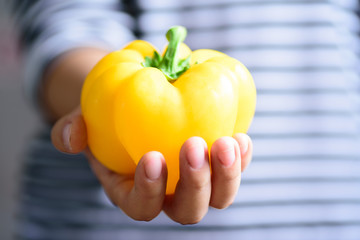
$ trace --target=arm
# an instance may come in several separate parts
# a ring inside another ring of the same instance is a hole
[[[74,109],[80,104],[80,96],[82,85],[88,73],[92,68],[107,52],[105,50],[93,48],[84,48],[82,49],[77,49],[64,54],[50,66],[45,73],[42,87],[40,93],[40,102],[44,103],[43,105],[44,111],[48,119],[53,122],[72,111]]]

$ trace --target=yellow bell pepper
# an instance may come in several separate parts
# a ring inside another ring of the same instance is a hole
[[[169,44],[163,56],[159,55],[157,50],[149,43],[141,40],[135,40],[121,50],[113,52],[104,57],[92,70],[88,75],[84,83],[81,99],[81,106],[88,133],[88,144],[95,157],[107,167],[116,172],[124,174],[130,174],[134,173],[136,165],[143,155],[150,151],[160,151],[166,159],[168,170],[168,177],[167,194],[173,193],[179,177],[179,152],[182,145],[187,139],[193,136],[201,136],[210,147],[217,138],[224,136],[231,136],[235,133],[247,131],[254,115],[256,100],[256,91],[252,77],[246,67],[237,60],[217,51],[206,49],[197,50],[192,52],[183,42],[186,35],[186,28],[177,26],[170,29],[167,34]]]

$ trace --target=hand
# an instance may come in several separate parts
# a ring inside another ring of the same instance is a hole
[[[94,158],[87,146],[86,127],[79,107],[76,110],[59,120],[54,126],[52,132],[52,140],[55,147],[61,151],[69,153],[78,153],[84,150],[93,170],[111,201],[123,210],[127,215],[136,220],[149,221],[156,217],[162,210],[173,220],[182,224],[191,224],[199,222],[206,214],[209,206],[221,209],[228,207],[233,201],[240,185],[241,173],[250,164],[252,152],[252,141],[246,134],[236,134],[232,137],[221,137],[213,144],[210,152],[212,171],[211,173],[210,168],[208,149],[204,140],[199,137],[193,137],[187,140],[183,145],[180,152],[180,178],[174,194],[169,196],[165,195],[167,176],[166,162],[162,154],[158,152],[150,152],[145,154],[140,161],[134,175],[121,175],[109,170]]]

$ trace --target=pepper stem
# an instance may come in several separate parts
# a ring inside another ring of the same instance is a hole
[[[146,68],[148,66],[157,68],[161,70],[170,82],[174,81],[183,73],[190,68],[190,57],[183,59],[179,59],[178,55],[181,44],[185,39],[187,34],[186,28],[179,26],[174,26],[167,31],[166,37],[169,42],[166,52],[162,58],[156,51],[152,59],[147,58],[143,64]]]

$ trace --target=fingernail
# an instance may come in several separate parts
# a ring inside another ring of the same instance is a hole
[[[244,136],[243,139],[242,143],[244,143],[240,145],[240,151],[242,155],[246,153],[248,151],[249,143],[249,138]]]
[[[161,174],[162,170],[162,161],[159,159],[154,159],[154,158],[148,160],[145,165],[145,173],[147,178],[151,180],[155,180],[159,178]]]
[[[235,146],[231,146],[233,147],[230,147],[221,151],[219,151],[218,156],[218,157],[220,161],[225,167],[229,167],[230,166],[234,163],[235,159]]]
[[[63,143],[66,149],[70,151],[72,150],[71,145],[71,125],[73,124],[69,123],[64,127],[63,132]]]
[[[205,146],[205,143],[200,141],[196,141],[186,153],[186,157],[189,164],[193,169],[198,169],[202,168],[205,162],[205,154],[204,150]]]
[[[250,141],[248,136],[244,134],[237,134],[236,137],[239,144],[241,155],[244,155],[248,150],[249,145],[249,141]]]

